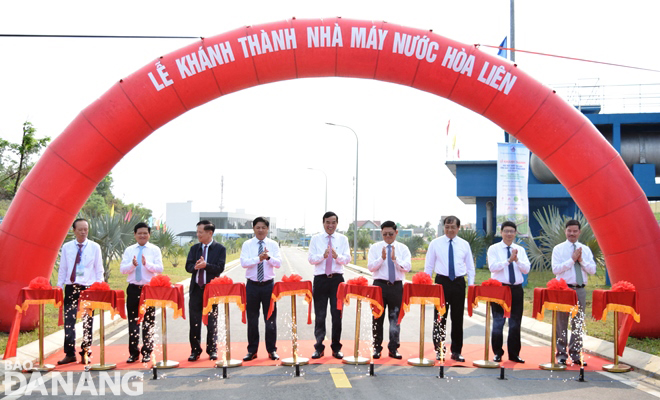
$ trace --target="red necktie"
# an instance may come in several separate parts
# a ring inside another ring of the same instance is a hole
[[[83,244],[77,243],[79,244],[77,244],[79,248],[76,257],[70,278],[71,283],[74,284],[76,275],[77,266],[81,261],[82,252]]]

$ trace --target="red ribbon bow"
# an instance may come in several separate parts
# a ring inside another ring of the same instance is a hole
[[[171,281],[169,276],[165,275],[155,275],[151,280],[149,284],[150,286],[163,287],[170,287],[172,286]]]
[[[302,278],[300,275],[294,274],[292,274],[289,276],[284,275],[282,278],[282,282],[299,282],[303,279]]]
[[[547,289],[554,290],[569,290],[568,286],[564,279],[552,279],[546,284]]]
[[[347,282],[347,284],[351,285],[362,286],[368,286],[368,281],[365,277],[361,276],[358,277],[353,279],[352,279]]]
[[[48,279],[44,277],[36,277],[29,282],[28,288],[31,289],[48,290],[52,289],[52,287]]]
[[[221,277],[217,277],[210,281],[209,283],[210,285],[223,284],[233,284],[233,280],[227,276],[223,276]]]
[[[631,283],[627,281],[620,281],[618,282],[612,286],[611,290],[617,292],[632,292],[636,291],[636,290],[635,286]]]
[[[419,272],[413,276],[412,281],[413,284],[425,284],[429,285],[433,283],[430,275],[424,272],[425,271],[421,271]]]
[[[110,290],[110,287],[108,283],[104,282],[95,282],[87,289],[90,290],[94,290],[92,291],[99,290]]]
[[[491,278],[481,283],[481,286],[492,286],[497,287],[502,286],[502,283],[500,281]]]

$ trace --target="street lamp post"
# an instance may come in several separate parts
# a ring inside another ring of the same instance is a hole
[[[325,177],[325,207],[324,212],[326,212],[328,211],[327,200],[327,182],[328,182],[327,178],[327,174],[322,170],[321,169],[308,167],[307,169],[310,170],[315,170],[319,171],[323,173]]]
[[[356,141],[356,163],[355,186],[355,208],[354,231],[354,261],[357,265],[357,250],[358,226],[358,221],[357,217],[358,213],[358,167],[359,143],[358,136],[355,131],[351,128],[347,126],[331,123],[325,123],[328,125],[346,128],[350,130],[354,134]]]

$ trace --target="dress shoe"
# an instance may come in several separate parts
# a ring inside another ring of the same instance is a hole
[[[60,360],[56,363],[59,365],[63,365],[76,362],[77,360],[75,355],[73,356],[66,356],[61,360]]]
[[[525,360],[524,360],[518,356],[510,358],[509,357],[509,361],[510,361],[518,363],[525,363]]]
[[[502,356],[500,355],[495,355],[493,361],[496,362],[501,362],[502,360]]]
[[[200,354],[195,352],[194,352],[189,356],[188,361],[192,362],[196,361],[200,358]]]
[[[86,357],[85,354],[85,350],[79,352],[79,353],[81,357],[81,363],[84,364],[89,364],[90,362],[91,357],[92,353],[91,351],[86,351]]]
[[[257,358],[257,353],[248,352],[243,359],[243,361],[249,361],[253,360]]]
[[[210,360],[214,361],[218,359],[218,356],[216,351],[213,351],[209,353],[209,356]]]
[[[558,362],[558,364],[565,365],[567,364],[566,359],[560,359],[556,362]]]
[[[380,359],[381,357],[381,352],[379,351],[374,351],[372,356],[374,360],[375,359]]]
[[[402,355],[396,350],[392,351],[389,351],[389,357],[391,358],[398,359],[402,359]]]
[[[581,367],[586,367],[588,365],[587,362],[582,361],[578,360],[573,360],[573,363],[576,365],[583,366]]]
[[[340,351],[338,351],[334,352],[333,350],[332,356],[337,359],[343,359],[343,353]]]
[[[279,355],[275,352],[277,351],[273,351],[269,353],[268,352],[269,359],[272,360],[279,360]]]
[[[151,359],[150,354],[144,354],[142,357],[142,363],[146,363],[150,362]]]
[[[324,351],[320,351],[316,350],[312,355],[311,358],[314,359],[318,359],[324,357]]]
[[[133,363],[137,361],[138,361],[139,357],[140,356],[133,356],[131,355],[126,361],[126,363]]]
[[[457,353],[452,353],[451,358],[452,360],[460,362],[465,362],[465,360],[463,356],[461,354]]]

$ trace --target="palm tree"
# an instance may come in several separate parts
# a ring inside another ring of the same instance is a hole
[[[470,246],[474,260],[476,266],[476,260],[483,255],[483,254],[488,248],[492,244],[493,238],[492,234],[485,235],[483,231],[478,231],[473,229],[469,229],[461,228],[457,235],[468,242]]]
[[[140,220],[140,216],[134,214],[128,221],[124,215],[118,213],[113,216],[107,214],[92,218],[88,218],[89,224],[89,238],[98,244],[101,248],[104,271],[104,281],[108,281],[111,273],[110,264],[113,260],[121,258],[126,247],[130,245],[134,241],[133,228]]]
[[[580,222],[581,226],[581,232],[578,240],[588,246],[592,252],[597,266],[604,267],[604,256],[598,244],[592,229],[583,214],[578,210],[572,217],[561,214],[558,208],[554,206],[550,206],[547,208],[542,208],[534,212],[533,215],[542,228],[539,236],[533,238],[529,237],[524,239],[523,243],[527,250],[532,269],[537,270],[551,269],[552,263],[552,251],[555,246],[566,241],[565,230],[565,225],[568,220],[574,219]]]

